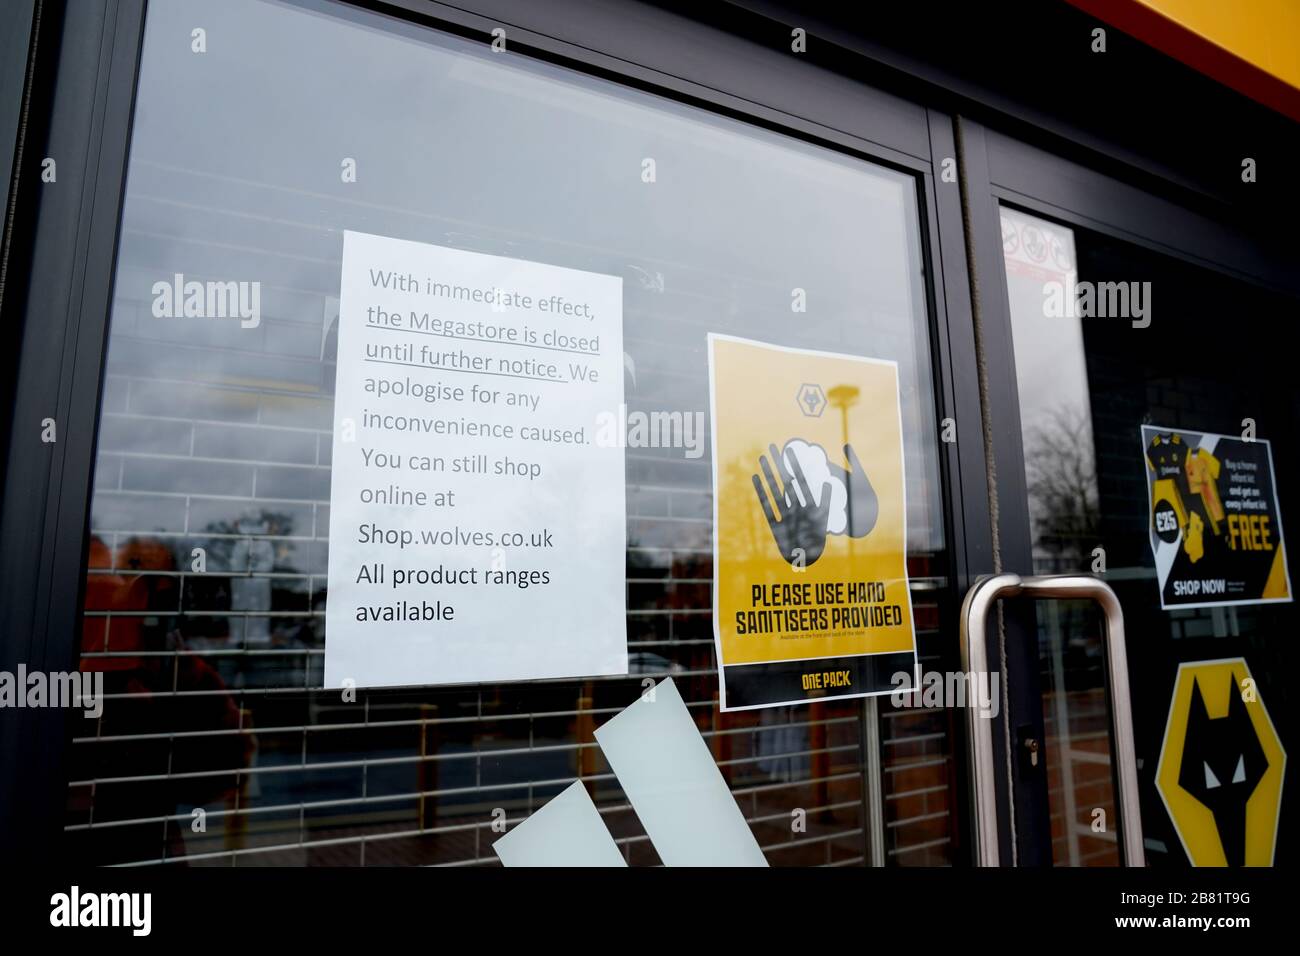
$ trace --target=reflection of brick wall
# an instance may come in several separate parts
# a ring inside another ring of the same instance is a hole
[[[1055,716],[1058,700],[1055,694],[1045,694],[1044,705],[1047,741],[1044,751],[1047,768],[1053,862],[1057,865],[1086,866],[1114,866],[1119,864],[1118,846],[1115,836],[1116,819],[1106,717],[1106,697],[1102,689],[1067,694],[1065,704],[1069,717],[1069,747],[1065,746]],[[1096,809],[1104,813],[1100,820],[1106,831],[1099,833],[1094,830]]]
[[[1110,750],[1110,730],[1100,613],[1090,602],[1058,601],[1038,607],[1039,677],[1043,690],[1044,746],[1040,757],[1046,762],[1053,863],[1057,865],[1084,866],[1092,865],[1115,866],[1119,860]],[[1103,833],[1093,830],[1096,810],[1100,810]]]
[[[954,762],[954,721],[965,718],[954,710],[895,708],[889,695],[878,698],[883,779],[886,864],[905,866],[951,865],[963,859],[959,835],[960,807],[965,806],[965,794],[959,795]],[[955,642],[947,638],[956,631],[949,616],[954,610],[937,598],[943,591],[913,590],[913,613],[921,671],[958,669]],[[941,563],[929,555],[913,555],[908,558],[909,579],[923,586],[940,582]]]
[[[589,733],[635,695],[643,678],[673,675],[772,864],[849,864],[865,862],[862,704],[853,702],[721,715],[717,710],[711,612],[710,464],[654,452],[629,452],[628,628],[634,673],[626,679],[374,692],[356,706],[341,705],[337,694],[303,690],[321,680],[329,508],[330,400],[252,388],[152,380],[131,374],[129,360],[110,364],[97,464],[82,665],[108,671],[111,699],[101,722],[79,726],[71,752],[68,835],[73,856],[93,864],[183,858],[192,864],[493,863],[491,810],[501,806],[513,824],[582,775],[633,863],[657,860]],[[954,807],[950,721],[945,713],[893,711],[885,697],[880,719],[888,862],[900,865],[942,864],[953,860]],[[938,644],[939,607],[918,593],[914,611],[922,645]],[[195,834],[189,826],[193,806],[207,809],[207,833]],[[791,833],[790,811],[807,811],[807,832]],[[191,572],[192,548],[206,550],[207,572]],[[912,558],[912,575],[932,575],[929,557]]]
[[[949,865],[957,859],[953,838],[954,792],[956,785],[950,748],[952,711],[892,711],[886,707],[884,711],[886,750],[885,824],[887,853],[896,864],[914,866]]]
[[[627,458],[627,623],[631,670],[627,677],[365,691],[354,705],[321,690],[325,618],[333,402],[342,230],[352,229],[622,276],[628,411],[709,411],[706,332],[721,331],[801,347],[898,359],[906,465],[909,543],[926,596],[949,591],[944,542],[928,314],[911,178],[766,132],[628,95],[595,79],[546,77],[547,106],[528,95],[528,62],[518,61],[521,114],[483,125],[481,105],[512,99],[499,84],[451,81],[420,102],[438,122],[387,123],[383,111],[350,114],[349,127],[380,162],[422,155],[350,185],[301,175],[308,135],[333,110],[309,89],[286,90],[269,114],[247,99],[239,111],[249,128],[276,130],[260,160],[236,149],[227,160],[204,148],[207,116],[230,105],[228,84],[142,83],[122,222],[91,517],[93,542],[82,662],[111,676],[104,720],[77,724],[70,759],[67,845],[75,859],[96,863],[174,860],[213,866],[283,862],[492,864],[493,810],[517,823],[576,778],[584,780],[633,863],[656,858],[590,734],[638,695],[642,681],[671,675],[773,863],[853,863],[864,859],[863,705],[852,702],[719,715],[711,617],[711,461],[675,449],[630,449]],[[891,860],[943,859],[939,815],[953,833],[956,815],[934,790],[912,801],[940,761],[952,762],[951,735],[912,719],[882,722],[886,794],[896,796]],[[195,281],[244,279],[260,283],[261,324],[153,318],[148,289],[178,272]],[[645,205],[643,190],[608,175],[607,157],[654,134],[694,185]],[[363,39],[453,78],[483,53],[447,36],[387,47],[382,28],[333,38],[350,52]],[[567,150],[496,150],[502,131],[545,125],[551,110],[565,116]],[[807,228],[791,228],[790,210],[752,201],[754,184],[798,183]],[[923,647],[945,656],[933,602],[915,608]],[[146,44],[146,76],[176,76],[164,44]],[[815,292],[815,307],[791,319],[788,277]],[[117,563],[133,538],[159,557],[144,568]],[[376,55],[366,81],[382,91],[400,65]],[[196,133],[187,136],[165,104],[181,90]],[[572,103],[592,102],[590,84],[600,89],[601,110],[567,109],[565,87],[577,85]],[[538,161],[570,185],[538,191]],[[303,29],[351,31],[342,21],[309,16]],[[194,805],[208,809],[206,834],[188,828]],[[790,832],[793,808],[807,811],[807,833]],[[207,550],[207,572],[191,571],[193,548]],[[149,29],[164,29],[168,11],[152,6]],[[480,188],[483,156],[491,156],[491,189]],[[141,580],[128,601],[119,593],[128,576]],[[430,129],[443,131],[438,150],[424,149]],[[693,128],[708,132],[709,149],[697,149]]]

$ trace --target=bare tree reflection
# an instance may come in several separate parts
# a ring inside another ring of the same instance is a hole
[[[1098,537],[1099,511],[1096,468],[1090,416],[1086,408],[1062,405],[1047,414],[1042,421],[1027,430],[1025,445],[1026,473],[1031,515],[1035,571],[1079,571],[1087,567]]]

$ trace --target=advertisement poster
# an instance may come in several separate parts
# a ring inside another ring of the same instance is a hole
[[[626,673],[625,467],[622,449],[597,446],[593,430],[600,412],[617,410],[624,400],[621,278],[348,231],[344,237],[335,396],[326,624],[325,687],[503,681]]]
[[[1143,425],[1140,430],[1147,470],[1150,523],[1149,539],[1156,566],[1162,609],[1291,601],[1292,596],[1284,546],[1284,537],[1269,441]]]
[[[906,521],[902,434],[897,365],[891,361],[787,348],[715,334],[709,336],[714,506],[714,623],[723,710],[741,710],[826,699],[860,697],[915,688],[917,661],[905,555]]]

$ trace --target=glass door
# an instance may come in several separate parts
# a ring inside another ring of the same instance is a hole
[[[1293,445],[1300,418],[1290,342],[1297,300],[1208,267],[1039,212],[1005,197],[998,210],[1016,387],[1025,498],[1001,506],[1020,516],[1016,526],[1020,574],[1094,574],[1112,587],[1122,605],[1146,865],[1153,866],[1268,866],[1294,856],[1294,788],[1284,786],[1298,703],[1288,677],[1298,660],[1291,636],[1299,623],[1288,561],[1288,518],[1300,493],[1300,462]],[[1066,866],[1116,865],[1120,859],[1116,822],[1115,752],[1108,714],[1113,705],[1097,608],[1082,602],[1047,601],[1015,609],[1009,625],[1027,650],[1013,661],[1012,681],[1030,687],[1014,720],[1022,860]],[[1075,211],[1084,216],[1105,205],[1107,190],[1097,189],[1095,208],[1082,201]]]

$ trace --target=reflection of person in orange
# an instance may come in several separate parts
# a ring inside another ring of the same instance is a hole
[[[111,611],[108,618],[86,616],[83,620],[82,654],[110,651],[112,656],[83,658],[82,670],[105,671],[105,693],[109,695],[97,734],[103,738],[204,732],[197,735],[136,744],[100,744],[92,751],[104,764],[88,768],[95,777],[120,777],[134,772],[128,766],[153,773],[152,747],[166,749],[166,766],[175,777],[167,784],[99,784],[94,792],[94,818],[100,821],[184,815],[192,808],[230,802],[238,790],[241,770],[250,764],[253,747],[250,722],[218,671],[201,656],[185,653],[177,564],[171,547],[162,539],[134,537],[121,544],[113,561],[103,540],[94,536],[89,546],[86,611]],[[141,843],[139,827],[110,827],[101,832],[95,856],[103,862],[123,862],[158,855],[158,848]],[[166,852],[169,857],[186,853],[181,827],[189,831],[188,820],[168,822]],[[185,777],[186,770],[228,770],[220,775]],[[115,702],[110,695],[131,694],[131,701]]]
[[[88,575],[86,609],[95,611],[126,612],[106,618],[87,618],[83,623],[83,653],[110,651],[114,656],[93,658],[83,661],[82,669],[93,671],[132,671],[142,666],[142,659],[131,656],[122,656],[125,652],[142,650],[148,638],[144,631],[157,628],[161,626],[159,617],[144,616],[143,611],[177,611],[176,580],[171,575],[140,573],[152,571],[174,571],[176,566],[170,549],[159,539],[131,538],[122,545],[114,558],[110,558],[107,546],[97,536],[91,539],[88,565],[90,569],[117,569],[115,574],[92,573]],[[160,645],[165,642],[165,636],[154,635],[152,643]]]
[[[121,577],[111,572],[113,565],[112,552],[102,538],[96,535],[89,542],[87,561],[88,570],[85,593],[85,610],[89,612],[113,610],[118,594],[123,585]],[[88,615],[83,616],[81,646],[82,654],[101,653],[107,650],[107,632],[108,618]],[[81,662],[81,670],[92,671],[109,670],[106,658],[92,658]]]

